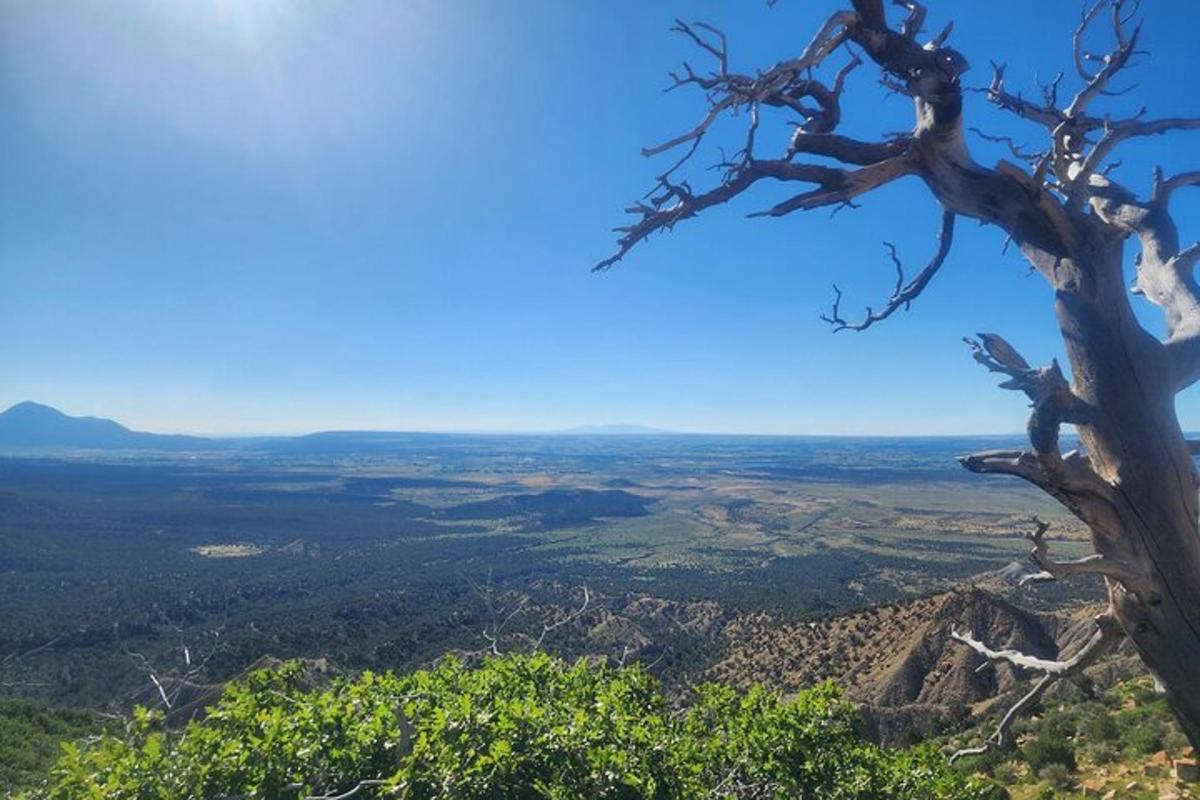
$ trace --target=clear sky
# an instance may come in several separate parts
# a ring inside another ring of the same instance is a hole
[[[1033,361],[1059,353],[1047,286],[1013,253],[1001,256],[1001,234],[964,221],[945,271],[911,310],[864,334],[832,334],[819,318],[837,281],[850,309],[881,301],[892,285],[885,238],[916,268],[931,254],[938,212],[922,186],[909,182],[868,197],[861,210],[748,221],[743,215],[781,197],[773,187],[646,243],[609,274],[593,275],[588,267],[609,254],[622,211],[669,162],[644,160],[637,151],[691,126],[703,106],[695,93],[662,94],[667,71],[698,54],[668,28],[676,15],[720,25],[730,34],[732,67],[749,71],[797,53],[836,2],[783,0],[771,9],[757,2],[505,0],[89,0],[0,0],[0,408],[27,398],[149,430],[213,433],[294,432],[328,428],[533,429],[624,422],[695,431],[786,433],[982,433],[1020,430],[1024,403],[972,363],[960,337],[980,329],[1001,332]],[[1069,67],[1069,35],[1080,9],[1074,0],[1012,0],[1002,4],[931,0],[930,28],[956,14],[953,43],[973,62],[967,84],[986,84],[989,59],[1007,60],[1011,87],[1037,92],[1032,79]],[[1149,7],[1138,102],[1157,115],[1200,112],[1194,2],[1158,0]],[[908,100],[887,97],[869,66],[851,76],[845,131],[868,138],[912,124]],[[1119,176],[1143,188],[1155,161],[1174,168],[1200,168],[1200,133],[1131,147]],[[1041,146],[1040,131],[990,113],[982,96],[969,96],[969,122]],[[1200,198],[1181,194],[1176,205],[1187,239],[1196,237]],[[1200,428],[1200,401],[1185,394],[1180,411],[1186,427]],[[975,138],[976,157],[988,164],[1005,153]],[[1158,310],[1145,305],[1145,319],[1158,330]]]

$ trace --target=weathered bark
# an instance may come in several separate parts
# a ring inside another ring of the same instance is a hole
[[[798,181],[814,186],[762,213],[778,217],[801,209],[852,204],[854,199],[906,174],[920,177],[944,208],[939,249],[927,267],[908,283],[896,253],[897,286],[883,308],[852,324],[841,317],[837,303],[825,319],[837,330],[862,330],[912,303],[947,259],[955,215],[973,218],[1001,228],[1054,290],[1054,308],[1070,369],[1069,384],[1057,364],[1035,370],[1000,337],[985,333],[974,347],[976,360],[1009,379],[1001,386],[1024,392],[1032,402],[1028,451],[979,453],[961,460],[972,471],[1014,475],[1037,485],[1075,513],[1090,529],[1096,555],[1066,564],[1051,562],[1037,533],[1034,556],[1048,577],[1093,573],[1105,579],[1111,604],[1102,631],[1107,642],[1118,623],[1164,691],[1190,742],[1200,745],[1200,478],[1175,413],[1176,393],[1200,378],[1200,290],[1193,273],[1200,246],[1183,249],[1167,206],[1172,191],[1200,184],[1200,171],[1155,181],[1152,197],[1144,201],[1106,176],[1105,160],[1127,138],[1200,128],[1200,119],[1118,120],[1086,113],[1135,54],[1140,28],[1131,29],[1126,0],[1099,0],[1087,8],[1074,38],[1076,68],[1083,85],[1063,109],[1057,105],[1059,79],[1044,88],[1043,105],[1007,92],[999,66],[986,93],[994,104],[1045,129],[1051,143],[1044,154],[1027,157],[1029,170],[1002,161],[991,169],[975,162],[964,139],[961,76],[966,58],[944,45],[949,27],[924,46],[916,40],[926,12],[919,2],[906,0],[907,17],[893,31],[882,0],[851,0],[852,10],[833,14],[801,55],[752,76],[730,73],[723,37],[709,26],[677,26],[718,60],[718,70],[704,77],[688,67],[675,86],[694,84],[707,92],[709,112],[695,129],[646,152],[653,155],[688,143],[690,149],[630,211],[641,218],[621,231],[618,252],[597,267],[608,268],[650,235],[739,195],[761,180]],[[880,142],[863,142],[836,134],[845,77],[860,61],[854,56],[828,87],[811,76],[826,58],[851,42],[879,67],[887,84],[914,99],[915,121],[912,133]],[[723,163],[721,183],[699,194],[671,176],[691,157],[717,116],[742,111],[750,119],[745,148]],[[793,109],[802,119],[781,158],[762,160],[754,153],[760,106]],[[1135,292],[1163,309],[1169,336],[1161,342],[1137,324],[1122,273],[1126,241],[1140,244]],[[1114,49],[1101,59],[1081,51],[1083,34],[1106,7],[1112,12]],[[1085,453],[1060,453],[1057,436],[1062,424],[1076,425]],[[798,162],[806,154],[832,158],[854,169]],[[1049,670],[1032,697],[1063,670]],[[696,28],[718,34],[719,43],[704,40]]]
[[[1143,660],[1164,689],[1191,742],[1200,742],[1200,537],[1195,466],[1175,414],[1171,366],[1164,346],[1136,324],[1120,274],[1121,242],[1105,242],[1095,247],[1089,263],[1064,262],[1056,288],[1056,311],[1073,374],[1073,393],[1097,411],[1093,421],[1078,428],[1093,470],[1112,489],[1108,498],[1084,501],[1111,503],[1114,522],[1091,528],[1097,553],[1130,564],[1146,581],[1142,591],[1109,580],[1109,592],[1114,613]]]
[[[1130,566],[1139,578],[1138,590],[1107,577],[1113,613],[1164,691],[1190,741],[1200,744],[1200,529],[1196,469],[1175,413],[1175,378],[1166,346],[1143,329],[1135,320],[1122,270],[1125,239],[1098,218],[1065,208],[1039,218],[1017,203],[980,208],[980,183],[998,184],[997,177],[978,178],[980,171],[963,162],[960,124],[925,151],[927,181],[946,207],[999,224],[1020,242],[1031,263],[1045,275],[1055,290],[1055,311],[1072,374],[1071,393],[1090,411],[1085,422],[1075,422],[1091,469],[1099,483],[1073,487],[1049,474],[1046,487],[1089,525],[1097,554]],[[1179,297],[1168,288],[1163,297]]]
[[[1031,263],[1045,275],[1055,290],[1055,312],[1072,372],[1072,394],[1091,411],[1086,422],[1076,424],[1091,469],[1103,486],[1068,490],[1060,499],[1090,525],[1097,554],[1130,565],[1141,579],[1138,592],[1118,581],[1107,579],[1113,612],[1145,663],[1161,685],[1191,742],[1200,743],[1200,530],[1196,468],[1175,413],[1176,384],[1166,346],[1143,329],[1135,318],[1122,272],[1125,238],[1103,221],[1103,212],[1093,216],[1061,209],[1052,215],[1050,227],[1033,214],[1027,223],[1020,202],[980,210],[979,183],[998,181],[961,160],[965,151],[960,124],[942,133],[935,146],[925,150],[926,180],[945,205],[963,214],[998,222],[1018,240]],[[1195,318],[1194,294],[1181,300],[1173,285],[1158,290],[1179,321]],[[1178,254],[1178,243],[1156,242],[1159,251],[1142,255],[1162,262]],[[1169,271],[1170,277],[1181,283],[1191,278]],[[1154,281],[1143,267],[1143,283]]]

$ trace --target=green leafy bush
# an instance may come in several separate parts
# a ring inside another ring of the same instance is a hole
[[[1017,782],[1018,778],[1015,768],[1011,763],[999,763],[992,768],[992,777],[999,783],[1003,785],[1011,785]]]
[[[260,672],[230,687],[205,718],[180,732],[164,731],[159,715],[140,711],[123,737],[105,737],[91,747],[67,747],[44,794],[52,798],[169,799],[227,797],[291,798],[344,792],[369,779],[355,796],[458,800],[522,798],[612,800],[759,797],[993,800],[1007,796],[1003,789],[954,773],[935,749],[892,751],[862,741],[855,711],[829,683],[787,701],[759,688],[742,694],[724,686],[704,685],[687,711],[672,713],[653,678],[637,666],[612,669],[536,655],[491,658],[475,669],[449,660],[437,668],[401,676],[366,673],[354,680],[340,680],[319,691],[305,688],[299,666]]]
[[[1116,715],[1116,723],[1119,730],[1121,743],[1129,753],[1139,755],[1148,755],[1163,749],[1166,729],[1164,722],[1165,703],[1160,698],[1152,697],[1133,707],[1120,709]]]
[[[1145,721],[1133,725],[1122,731],[1122,742],[1128,752],[1137,755],[1150,755],[1164,748],[1163,726],[1155,721]]]
[[[1091,765],[1103,765],[1117,761],[1121,754],[1113,744],[1105,742],[1087,742],[1079,750],[1079,755]]]
[[[1035,773],[1039,773],[1046,767],[1053,764],[1059,764],[1072,772],[1077,769],[1076,757],[1070,742],[1044,732],[1024,745],[1022,749],[1022,755]]]
[[[1064,740],[1069,739],[1075,735],[1078,722],[1075,709],[1059,708],[1048,711],[1043,715],[1039,727],[1040,735],[1057,740]]]
[[[1112,714],[1102,707],[1091,711],[1085,718],[1082,729],[1082,733],[1089,742],[1114,742],[1120,738],[1120,730]]]

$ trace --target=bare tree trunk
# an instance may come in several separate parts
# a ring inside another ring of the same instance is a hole
[[[1174,410],[1175,386],[1166,349],[1136,323],[1121,276],[1121,242],[1097,246],[1095,258],[1105,263],[1077,270],[1072,263],[1060,266],[1065,275],[1056,293],[1056,311],[1073,374],[1073,393],[1093,410],[1090,421],[1078,428],[1095,474],[1106,484],[1106,492],[1081,494],[1078,503],[1095,507],[1086,511],[1096,552],[1144,577],[1144,584],[1129,586],[1108,578],[1113,613],[1164,691],[1190,741],[1200,743],[1200,534],[1196,470]]]

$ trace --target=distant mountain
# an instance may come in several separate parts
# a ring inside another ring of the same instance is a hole
[[[13,448],[147,449],[178,450],[209,448],[220,445],[218,441],[183,435],[164,435],[133,431],[112,420],[94,417],[73,417],[49,406],[27,401],[15,405],[0,414],[0,447]]]
[[[663,435],[676,433],[672,431],[648,426],[632,424],[606,424],[604,425],[586,425],[574,427],[557,432],[568,435]]]

